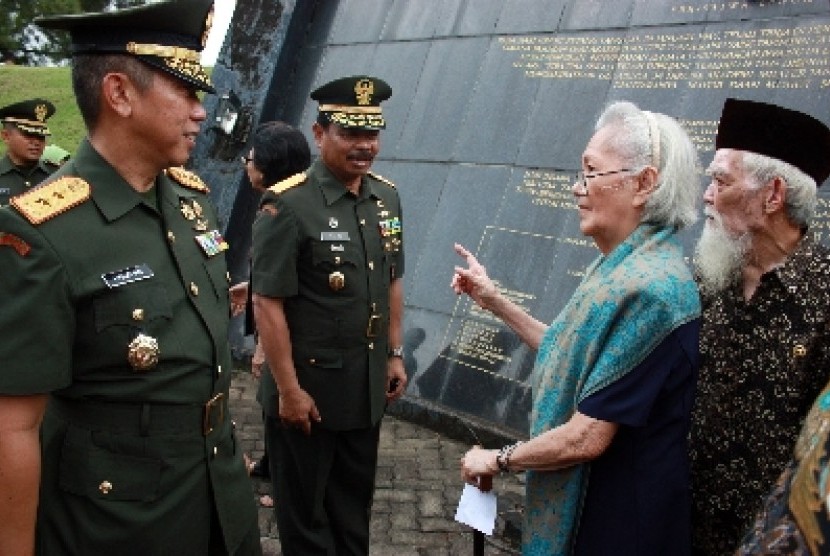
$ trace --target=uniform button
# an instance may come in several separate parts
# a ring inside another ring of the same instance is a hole
[[[105,480],[99,484],[99,491],[104,494],[108,494],[113,488],[113,486],[111,482]]]
[[[135,321],[142,321],[144,318],[144,310],[141,308],[135,308],[132,312],[132,319]]]
[[[218,454],[218,447],[214,446],[213,451],[213,455],[215,458]]]
[[[167,234],[167,238],[170,243],[174,243],[175,241],[175,235],[172,231],[168,231]]]
[[[222,368],[220,364],[217,368],[217,373],[220,374],[222,373]]]
[[[374,265],[373,261],[369,261],[368,266],[370,270],[374,270]]]
[[[374,345],[373,343],[369,343],[368,346],[369,349],[372,350],[374,349]]]
[[[361,226],[365,226],[365,219],[361,219],[359,223],[360,223]]]
[[[229,272],[230,271],[226,272],[226,279],[229,284],[231,283],[231,276]]]
[[[309,363],[313,365],[316,364],[316,359],[312,358],[310,358],[309,361]]]
[[[336,256],[335,259],[335,264],[340,265],[341,263],[341,258],[340,256]]]
[[[193,296],[198,296],[198,286],[193,282],[191,282],[190,285],[190,291]]]

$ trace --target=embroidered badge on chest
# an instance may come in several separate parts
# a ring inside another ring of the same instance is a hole
[[[207,257],[212,257],[224,251],[228,250],[229,246],[218,230],[212,230],[198,235],[194,238]]]

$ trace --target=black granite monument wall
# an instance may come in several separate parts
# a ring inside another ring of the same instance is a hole
[[[683,0],[313,0],[286,1],[240,0],[214,76],[220,91],[235,90],[257,120],[283,119],[309,133],[317,108],[307,97],[314,87],[336,77],[362,73],[380,76],[390,83],[395,93],[383,106],[389,127],[382,133],[382,152],[373,169],[397,183],[404,202],[404,233],[407,259],[405,349],[410,388],[398,411],[436,421],[457,417],[508,437],[526,435],[531,402],[529,382],[534,356],[499,322],[450,291],[449,284],[456,257],[451,246],[458,241],[473,251],[508,295],[541,320],[550,322],[568,299],[587,264],[599,254],[590,240],[581,236],[570,187],[595,120],[607,102],[623,99],[678,118],[694,139],[705,165],[711,160],[714,134],[723,101],[728,96],[771,102],[802,110],[830,124],[830,4],[827,0],[729,1]],[[194,165],[208,180],[226,221],[234,276],[245,275],[249,228],[255,204],[237,161],[221,161],[215,155],[218,132],[209,131],[201,137]],[[811,229],[823,239],[828,233],[828,191],[821,196],[819,216]],[[686,234],[687,247],[692,245],[697,227]]]

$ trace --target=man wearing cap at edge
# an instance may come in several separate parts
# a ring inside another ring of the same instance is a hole
[[[403,272],[404,268],[401,204],[394,185],[368,170],[379,151],[379,130],[386,126],[379,103],[392,95],[389,85],[375,77],[357,76],[338,79],[313,90],[311,98],[319,102],[318,116],[312,131],[321,156],[305,172],[284,180],[265,192],[253,229],[252,288],[256,322],[267,361],[277,385],[279,416],[283,425],[275,441],[276,477],[272,477],[280,541],[284,554],[321,555],[366,555],[369,551],[369,529],[381,418],[387,404],[403,395],[407,380],[402,361]]]
[[[0,122],[2,122],[2,139],[6,146],[6,154],[0,161],[0,207],[8,204],[10,197],[20,194],[44,180],[55,170],[56,166],[40,160],[45,148],[46,139],[51,133],[46,122],[55,112],[54,104],[44,99],[37,98],[10,104],[0,109]]]
[[[4,332],[0,358],[0,554],[90,555],[95,554],[261,554],[255,503],[227,406],[232,363],[227,338],[229,315],[228,282],[223,241],[205,183],[181,166],[187,161],[206,114],[196,91],[214,92],[199,60],[212,11],[212,0],[179,0],[112,12],[49,17],[36,22],[45,27],[71,32],[73,89],[88,131],[75,156],[42,185],[13,199],[0,215],[0,327]]]
[[[693,551],[706,555],[733,554],[762,501],[763,496],[787,464],[803,417],[826,381],[830,362],[830,252],[807,232],[817,204],[816,188],[830,175],[830,133],[826,125],[805,114],[766,103],[726,99],[717,133],[715,154],[707,172],[712,178],[704,194],[706,222],[694,256],[702,296],[701,367],[691,432],[693,519]]]

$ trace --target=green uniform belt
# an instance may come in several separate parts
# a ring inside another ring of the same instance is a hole
[[[52,396],[49,402],[49,411],[68,422],[89,429],[147,436],[177,433],[196,433],[207,436],[223,423],[227,410],[227,399],[221,392],[203,404],[166,404],[146,403],[102,402],[86,400],[75,400]]]

